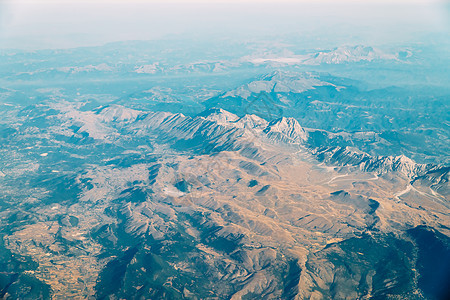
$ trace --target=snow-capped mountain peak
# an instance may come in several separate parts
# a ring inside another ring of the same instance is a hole
[[[273,121],[269,123],[267,127],[264,131],[269,137],[285,142],[292,143],[299,143],[303,142],[307,140],[307,133],[298,122],[298,121],[293,118],[282,117],[282,118]]]
[[[211,108],[199,114],[198,116],[203,117],[207,120],[216,122],[220,124],[223,124],[237,121],[239,118],[238,116],[220,108]]]

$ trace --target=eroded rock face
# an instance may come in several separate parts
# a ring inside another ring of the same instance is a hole
[[[0,254],[9,265],[16,265],[14,273],[0,274],[4,294],[46,298],[50,294],[57,299],[69,294],[75,297],[169,299],[276,299],[439,298],[445,292],[435,287],[433,270],[439,266],[438,260],[429,258],[429,253],[440,253],[444,265],[449,255],[448,170],[437,166],[417,164],[405,157],[375,157],[346,148],[316,148],[308,142],[308,133],[296,120],[284,118],[267,123],[254,116],[239,117],[222,110],[215,110],[193,117],[170,113],[129,110],[117,105],[88,110],[67,106],[39,107],[46,120],[45,134],[40,131],[15,136],[17,143],[28,143],[30,138],[48,140],[53,143],[28,161],[15,161],[16,175],[3,171],[2,186],[7,193],[2,203],[2,218],[8,220],[9,231],[3,237],[4,249]],[[18,192],[17,182],[34,193]],[[28,294],[25,289],[35,286]]]

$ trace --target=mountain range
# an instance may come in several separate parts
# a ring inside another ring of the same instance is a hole
[[[237,115],[220,108],[212,108],[191,117],[178,113],[137,110],[115,104],[90,107],[82,103],[51,102],[27,107],[9,107],[1,113],[12,120],[2,127],[2,140],[9,142],[2,148],[1,187],[5,191],[1,204],[2,217],[9,221],[4,229],[2,260],[8,271],[0,274],[2,294],[14,298],[72,297],[127,298],[247,299],[257,297],[271,299],[373,299],[409,298],[426,299],[444,299],[450,253],[448,188],[449,168],[444,165],[417,163],[404,156],[373,156],[354,148],[316,144],[316,130],[304,127],[293,117],[282,117],[268,120],[252,114]]]

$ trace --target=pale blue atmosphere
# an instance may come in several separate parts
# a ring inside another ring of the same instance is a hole
[[[419,299],[442,300],[450,298],[450,155],[450,8],[446,1],[133,1],[10,0],[0,2],[0,299]]]

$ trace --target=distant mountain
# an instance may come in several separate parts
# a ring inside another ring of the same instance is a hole
[[[361,62],[399,60],[399,56],[404,59],[412,55],[410,52],[403,51],[398,53],[391,54],[370,46],[356,45],[354,46],[342,46],[329,50],[317,50],[308,54],[297,55],[291,52],[287,51],[277,54],[269,53],[261,55],[256,54],[242,58],[243,61],[247,61],[257,65],[264,64],[268,64],[273,66],[294,65],[309,65],[332,64],[344,64]]]
[[[246,99],[250,98],[252,95],[262,93],[301,93],[319,86],[331,86],[335,87],[333,84],[319,80],[318,76],[310,73],[298,74],[300,73],[281,71],[274,71],[274,72],[263,76],[257,79],[234,90],[228,92],[223,95],[222,98],[233,97],[240,97]]]
[[[362,61],[385,60],[397,60],[398,56],[394,54],[389,54],[382,51],[376,48],[368,46],[356,45],[358,46],[343,46],[335,48],[332,50],[324,51],[320,51],[314,54],[309,58],[304,61],[305,64],[335,64],[357,62]]]

